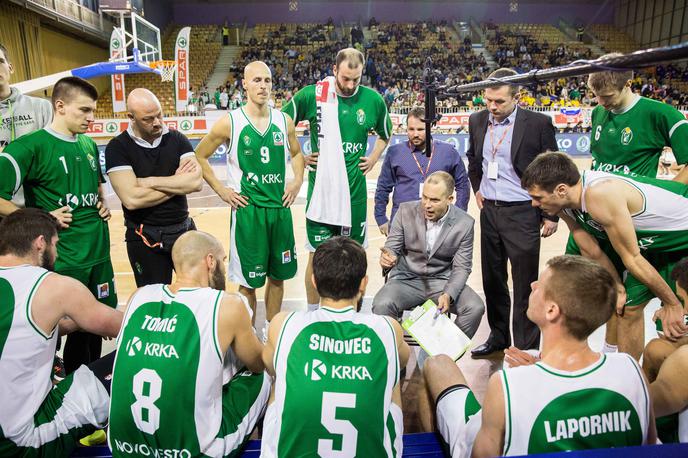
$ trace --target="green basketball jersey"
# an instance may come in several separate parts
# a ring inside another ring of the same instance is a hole
[[[365,156],[368,144],[368,134],[372,129],[384,140],[388,140],[392,133],[392,124],[383,99],[378,92],[370,88],[359,85],[355,94],[350,97],[338,96],[338,103],[339,123],[352,204],[366,202],[367,198],[366,182],[365,177],[359,168],[361,157]],[[313,152],[319,152],[319,143],[318,139],[320,120],[316,102],[316,85],[309,85],[297,92],[283,110],[292,117],[295,123],[305,120],[310,123],[310,144]],[[308,199],[310,199],[315,181],[317,171],[309,173]]]
[[[688,186],[681,183],[636,175],[627,176],[595,171],[585,171],[582,176],[582,210],[565,209],[564,213],[575,219],[581,227],[598,239],[609,240],[602,225],[593,219],[586,210],[585,201],[585,194],[590,185],[598,180],[605,179],[621,180],[633,186],[644,196],[644,207],[642,211],[631,216],[635,230],[639,248],[643,251],[650,252],[676,252],[688,250]]]
[[[322,308],[311,312],[294,312],[287,317],[281,330],[274,358],[275,375],[274,401],[268,408],[265,421],[261,457],[330,456],[401,457],[403,424],[399,407],[392,403],[392,392],[398,382],[399,364],[395,332],[385,317],[356,313],[352,306],[342,310]]]
[[[663,147],[671,146],[679,165],[688,162],[688,123],[683,114],[668,104],[643,97],[638,97],[633,105],[623,112],[616,114],[598,106],[592,112],[591,148],[593,170],[627,174],[632,173],[656,178],[659,160]]]
[[[289,150],[287,130],[287,123],[285,115],[276,109],[270,109],[270,121],[265,132],[261,133],[250,121],[242,107],[229,112],[232,129],[228,158],[229,176],[235,190],[248,198],[250,204],[261,207],[283,208],[282,199],[284,194],[286,182],[286,165],[290,154]]]
[[[174,295],[165,284],[145,286],[138,290],[130,301],[118,339],[111,389],[110,422],[108,438],[113,457],[132,456],[162,456],[195,457],[204,454],[211,456],[222,456],[223,441],[216,438],[222,419],[223,370],[236,371],[234,367],[222,367],[232,364],[233,358],[222,357],[218,341],[216,326],[219,307],[223,292],[208,288],[182,288]]]
[[[502,380],[506,420],[505,428],[504,455],[509,456],[577,450],[643,445],[647,443],[650,414],[649,393],[636,362],[627,354],[601,354],[599,361],[588,367],[575,372],[561,371],[540,362],[533,365],[502,370]]]
[[[96,145],[88,136],[79,134],[72,139],[48,129],[42,129],[31,134],[19,138],[6,147],[0,155],[0,197],[9,201],[23,183],[26,206],[52,211],[67,205],[72,209],[73,219],[69,227],[59,232],[57,270],[88,267],[109,259],[110,246],[108,224],[100,218],[96,206],[99,199],[98,188],[102,178],[98,162],[98,153]]]

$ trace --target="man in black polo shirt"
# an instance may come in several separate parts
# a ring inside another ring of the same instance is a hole
[[[179,236],[188,230],[195,229],[193,221],[189,216],[186,194],[200,190],[202,186],[202,173],[189,140],[180,132],[168,129],[163,123],[161,106],[156,96],[149,89],[137,88],[130,93],[127,100],[127,107],[130,123],[127,130],[111,140],[106,147],[105,156],[107,173],[114,190],[122,202],[126,229],[125,239],[129,259],[138,287],[158,283],[171,284],[173,266],[171,256],[172,245]]]

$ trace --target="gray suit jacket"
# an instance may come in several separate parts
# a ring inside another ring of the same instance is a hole
[[[447,279],[444,291],[455,302],[462,291],[472,268],[472,257],[474,237],[474,219],[465,212],[453,205],[449,205],[449,212],[431,252],[426,254],[426,229],[425,218],[420,201],[402,203],[394,219],[385,246],[398,257],[396,264],[390,273],[390,278],[403,280],[405,278],[422,278]]]

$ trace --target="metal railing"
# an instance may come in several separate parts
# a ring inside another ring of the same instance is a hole
[[[40,14],[68,25],[80,30],[90,33],[103,38],[107,38],[115,24],[112,21],[97,12],[95,12],[75,0],[24,0],[26,6]]]

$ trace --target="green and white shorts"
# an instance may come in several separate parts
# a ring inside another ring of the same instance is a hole
[[[450,456],[454,458],[467,458],[471,456],[472,447],[482,422],[481,407],[470,389],[464,385],[456,385],[448,388],[438,396],[436,404],[436,421],[439,432],[449,448]]]
[[[110,398],[105,388],[88,367],[81,366],[52,389],[48,394],[33,417],[31,423],[19,428],[12,428],[20,433],[5,437],[6,431],[0,431],[0,457],[50,457],[69,456],[77,446],[80,439],[103,427],[107,421]]]
[[[257,374],[244,370],[238,372],[229,382],[223,386],[222,399],[222,420],[218,434],[208,449],[204,453],[208,456],[239,456],[245,443],[249,438],[259,419],[263,417],[270,394],[271,386],[271,379],[265,372]]]
[[[87,287],[98,301],[112,308],[116,308],[118,304],[118,299],[114,282],[114,273],[112,263],[110,259],[101,262],[92,266],[83,268],[64,266],[60,264],[59,259],[56,263],[55,272],[75,279]]]
[[[232,211],[230,243],[229,280],[242,286],[253,289],[262,287],[265,283],[267,277],[277,280],[287,280],[294,277],[297,271],[297,265],[292,217],[290,208],[268,208],[249,205]]]
[[[340,236],[347,236],[359,243],[366,249],[368,245],[367,240],[367,204],[365,201],[351,204],[351,227],[335,226],[306,219],[306,228],[307,234],[306,249],[310,252],[314,252],[317,247],[323,242],[333,237]]]

